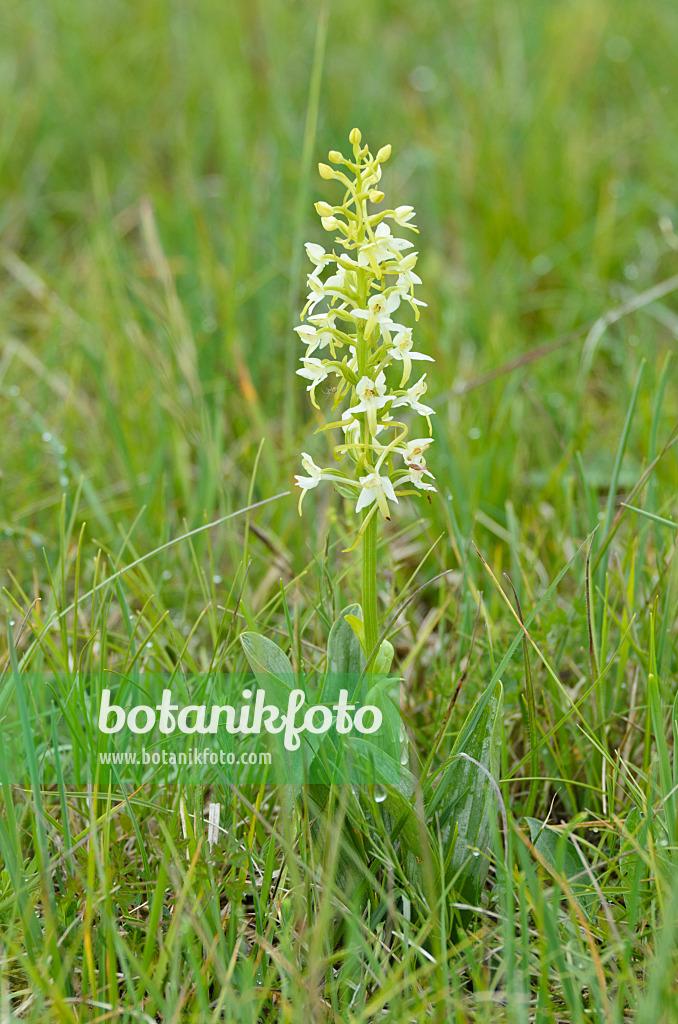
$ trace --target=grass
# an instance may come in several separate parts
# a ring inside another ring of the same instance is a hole
[[[490,843],[487,883],[471,909],[445,873],[444,800],[425,826],[420,870],[413,870],[392,820],[378,813],[361,821],[341,798],[319,845],[305,810],[284,789],[128,792],[69,786],[70,748],[52,786],[41,789],[35,771],[40,751],[25,737],[31,774],[18,786],[0,757],[0,1020],[5,1021],[346,1021],[669,1022],[676,1019],[676,679],[678,467],[676,361],[676,9],[668,0],[609,2],[326,3],[90,4],[28,0],[0,11],[1,332],[0,337],[0,601],[9,619],[0,650],[0,708],[21,700],[21,672],[56,672],[70,703],[73,736],[85,724],[75,671],[203,671],[243,666],[237,633],[254,628],[275,639],[298,665],[318,666],[332,621],[360,592],[357,562],[345,554],[352,522],[338,495],[313,493],[300,520],[290,490],[301,447],[325,455],[304,390],[290,380],[304,268],[301,241],[316,237],[311,201],[323,195],[314,165],[357,124],[374,149],[391,141],[390,195],[418,210],[424,300],[419,338],[436,360],[434,469],[440,494],[402,514],[379,545],[380,614],[393,619],[411,749],[439,780],[470,708],[496,679],[503,681],[500,786],[509,826]],[[219,841],[208,846],[203,821],[211,801],[221,806]]]

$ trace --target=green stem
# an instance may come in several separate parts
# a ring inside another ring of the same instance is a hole
[[[364,530],[362,548],[363,562],[362,585],[362,602],[367,670],[374,660],[379,637],[378,628],[376,581],[377,555],[377,526],[378,514],[376,509],[372,509],[372,514]],[[364,325],[358,324],[356,328],[356,342],[358,361],[358,376],[364,375],[368,368],[370,345],[364,336]],[[368,272],[364,267],[357,270],[357,291],[361,308],[366,308],[369,289]],[[358,247],[362,245],[365,239],[365,222],[362,203],[356,199],[357,235]],[[369,456],[370,436],[366,413],[364,419],[364,436],[365,458]],[[359,164],[357,171],[356,194],[363,188]],[[369,515],[369,509],[365,513],[365,520]]]
[[[368,659],[377,646],[379,635],[378,631],[376,569],[377,556],[377,514],[374,513],[364,531],[362,544],[363,564],[363,582],[362,605],[365,636],[365,654]],[[371,666],[368,660],[368,668]]]

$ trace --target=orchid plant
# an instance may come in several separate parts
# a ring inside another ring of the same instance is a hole
[[[335,150],[329,153],[330,164],[319,163],[320,177],[340,183],[345,192],[338,206],[321,200],[315,207],[325,231],[333,236],[330,251],[315,243],[306,243],[306,251],[314,270],[308,275],[309,294],[296,331],[305,348],[298,374],[308,381],[307,390],[316,409],[316,388],[329,377],[336,378],[333,411],[343,408],[341,415],[318,429],[342,431],[344,438],[334,445],[334,458],[347,468],[320,468],[306,452],[302,453],[303,473],[294,477],[300,489],[299,512],[306,494],[325,480],[332,483],[341,494],[355,501],[355,511],[363,514],[358,536],[363,546],[363,625],[361,639],[369,665],[379,646],[376,594],[377,518],[391,519],[391,508],[402,495],[429,495],[435,488],[425,455],[432,442],[431,408],[422,401],[428,389],[425,371],[412,385],[413,363],[434,361],[431,356],[414,350],[413,328],[399,322],[404,311],[418,321],[420,308],[427,305],[415,296],[415,287],[422,282],[415,270],[418,255],[409,239],[392,234],[392,224],[417,234],[412,206],[381,209],[385,197],[379,186],[383,166],[392,152],[389,144],[373,155],[365,144],[357,127],[350,134],[352,159]],[[429,436],[412,438],[403,416],[413,413],[426,419]]]
[[[400,321],[417,320],[425,303],[415,296],[418,254],[410,240],[392,232],[394,226],[417,234],[412,206],[386,207],[379,183],[392,148],[386,145],[374,156],[363,143],[359,129],[350,132],[352,157],[333,150],[319,167],[321,178],[340,184],[344,192],[337,206],[322,200],[315,205],[323,227],[333,238],[329,248],[309,241],[305,248],[313,268],[308,277],[309,293],[296,331],[305,349],[298,373],[304,379],[314,408],[318,386],[330,378],[333,386],[323,391],[334,395],[333,414],[317,431],[335,431],[333,467],[319,466],[309,454],[302,452],[303,473],[297,474],[300,515],[307,492],[327,481],[353,503],[361,522],[351,550],[362,540],[362,608],[351,604],[332,625],[327,642],[326,669],[316,687],[319,703],[338,711],[340,688],[350,684],[350,697],[374,705],[384,725],[370,746],[352,745],[348,763],[354,780],[356,764],[368,765],[368,775],[375,783],[372,804],[359,785],[351,784],[350,817],[356,815],[357,833],[375,826],[377,803],[399,827],[406,873],[421,885],[428,821],[433,822],[429,863],[434,866],[441,837],[449,870],[465,900],[476,900],[487,872],[488,858],[469,857],[469,849],[489,849],[494,794],[488,780],[498,775],[501,702],[501,687],[492,683],[472,709],[459,734],[450,762],[433,789],[427,773],[445,729],[446,718],[421,773],[424,819],[415,805],[416,778],[410,770],[409,742],[390,674],[394,647],[385,639],[380,642],[376,588],[378,524],[388,519],[403,495],[430,496],[436,487],[425,457],[432,442],[432,408],[425,404],[427,373],[415,373],[415,364],[434,360],[414,347],[414,327]],[[319,749],[317,736],[307,735],[309,764],[321,767],[324,782],[303,795],[304,806],[311,809],[317,843],[330,849],[322,816],[335,814],[331,783],[342,776],[334,771],[343,764],[339,747]],[[276,695],[285,680],[293,680],[292,664],[282,650],[266,636],[249,631],[240,636],[252,672]],[[350,858],[341,868],[347,887],[356,867]],[[306,774],[290,775],[300,800]],[[428,429],[409,430],[413,416],[424,418]]]

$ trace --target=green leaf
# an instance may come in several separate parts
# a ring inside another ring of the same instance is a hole
[[[674,530],[678,530],[678,523],[661,517],[646,510],[622,503],[627,509],[648,519],[661,525],[666,526]]]
[[[442,837],[448,877],[453,880],[456,888],[469,903],[477,903],[488,872],[494,819],[497,813],[497,796],[487,773],[495,780],[499,776],[503,701],[502,683],[496,683],[490,696],[483,694],[470,711],[453,751],[451,761],[427,806],[427,818],[431,821],[435,818]],[[476,713],[479,705],[483,708],[480,717]],[[469,722],[474,722],[474,729],[468,729]]]
[[[399,836],[407,851],[414,856],[416,863],[420,862],[422,858],[422,838],[425,834],[425,827],[418,817],[415,809],[402,791],[412,780],[408,773],[401,773],[401,778],[397,786],[390,786],[386,792],[386,798],[382,805],[384,811],[390,814],[394,824],[399,823]],[[386,775],[385,765],[381,765],[382,770]],[[412,864],[408,873],[412,874]],[[435,871],[435,860],[432,865]]]
[[[370,674],[365,678],[370,685],[365,695],[361,700],[363,704],[377,707],[382,715],[382,722],[378,731],[370,737],[370,742],[375,746],[384,750],[399,763],[401,747],[402,722],[400,712],[399,690],[400,680],[394,677],[382,676],[376,679]]]
[[[649,839],[651,835],[655,856],[658,852],[657,847],[668,847],[668,834],[664,823],[657,815],[647,808],[642,810],[636,806],[631,809],[621,830],[620,850],[618,859],[620,876],[623,883],[623,897],[628,913],[630,927],[635,928],[651,887],[649,879],[653,857],[649,853]]]
[[[387,640],[383,640],[375,657],[373,670],[375,674],[387,674],[390,670],[392,665],[395,651],[392,644]]]
[[[588,913],[596,899],[596,894],[591,892],[591,886],[586,867],[570,838],[560,830],[555,830],[539,820],[531,817],[524,818],[530,830],[530,838],[535,848],[549,865],[557,872],[564,875],[572,892],[577,898],[583,909]]]
[[[352,614],[347,614],[345,617],[356,637],[359,641],[362,648],[364,649],[365,641],[365,632],[363,620]]]
[[[299,686],[289,659],[279,647],[267,638],[253,631],[247,631],[240,634],[240,641],[250,667],[255,676],[260,687],[265,690],[267,700],[275,704],[282,709],[286,708],[291,690]],[[280,763],[285,764],[289,783],[297,787],[303,782],[305,773],[303,758],[298,756]],[[308,757],[312,760],[318,743],[318,736],[305,732],[302,736],[302,743]]]
[[[359,605],[355,604],[345,609],[333,625],[328,638],[327,659],[327,667],[320,697],[320,703],[333,704],[338,700],[340,690],[347,687],[349,680],[353,682],[348,692],[353,693],[365,666],[365,659],[360,642],[348,618],[361,623],[362,612]]]
[[[274,643],[262,635],[255,632],[248,631],[240,634],[240,641],[250,667],[260,685],[267,690],[267,694],[276,699],[284,698],[286,703],[290,689],[294,689],[294,674],[292,666],[289,660],[282,650]]]

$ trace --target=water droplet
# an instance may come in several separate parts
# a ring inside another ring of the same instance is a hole
[[[67,475],[62,475],[59,479],[60,486],[65,487],[67,487],[69,483],[69,479]]]
[[[20,389],[18,386],[14,385],[9,388],[9,392],[10,396],[15,397],[19,395],[20,393]]]
[[[383,803],[387,797],[387,792],[383,787],[379,786],[374,789],[374,799],[376,803]]]
[[[627,61],[633,52],[632,44],[625,38],[621,36],[614,36],[607,40],[605,47],[605,55],[612,61],[616,63],[623,63]]]
[[[598,827],[594,827],[593,826],[592,831],[594,834],[599,834],[600,830]]]
[[[659,846],[663,847],[667,847],[669,844],[668,845],[668,840],[665,838],[663,838],[659,840]]]
[[[400,765],[404,766],[408,765],[409,761],[409,755],[406,747],[401,751],[400,761]]]
[[[152,648],[153,646],[153,644],[150,640],[146,645],[147,648]]]
[[[533,272],[536,276],[542,276],[550,272],[553,266],[552,260],[544,253],[541,253],[533,258],[530,265]]]
[[[478,439],[483,435],[480,429],[474,427],[474,428],[469,429],[468,434],[469,439],[474,440]]]
[[[213,577],[213,581],[215,584],[219,584],[222,582],[222,578],[220,575],[216,574]]]
[[[8,537],[12,537],[14,536],[14,532],[12,528],[6,527],[4,531],[5,536]]]
[[[410,73],[409,80],[411,87],[419,92],[429,92],[436,88],[437,81],[437,77],[433,69],[424,65],[415,67]]]
[[[64,454],[66,453],[67,449],[66,445],[62,444],[59,444],[58,449],[59,453],[63,455]]]
[[[201,329],[207,333],[213,333],[217,327],[217,323],[216,319],[212,316],[209,315],[204,317],[201,323]]]
[[[52,436],[50,432],[46,431],[42,433],[42,438],[43,442],[48,443],[52,440]]]
[[[472,852],[472,856],[475,858],[479,857],[480,855],[480,851],[478,850],[473,850]]]
[[[635,264],[631,263],[626,265],[624,269],[624,275],[627,280],[634,281],[639,277],[639,269]]]
[[[169,570],[164,570],[162,573],[162,579],[166,581],[170,580],[172,577],[172,572]]]
[[[10,619],[9,622],[10,627],[12,627],[15,625],[15,621]]]

